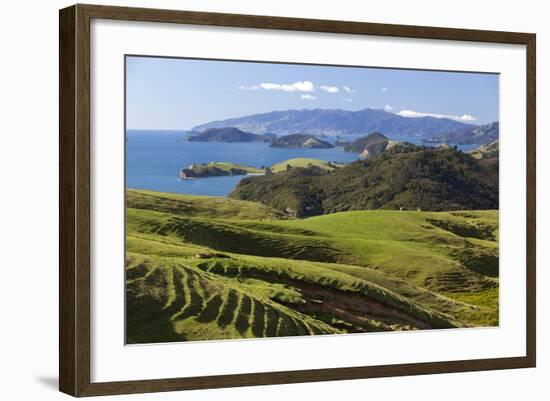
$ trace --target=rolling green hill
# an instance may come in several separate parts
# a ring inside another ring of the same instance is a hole
[[[282,336],[461,327],[498,324],[498,211],[436,212],[386,211],[379,210],[337,213],[305,219],[289,219],[276,210],[258,203],[211,197],[203,197],[128,190],[126,220],[127,342],[136,343]]]
[[[252,202],[233,200],[221,197],[217,197],[196,195],[183,195],[160,192],[141,190],[127,190],[126,195],[126,207],[129,209],[139,209],[156,211],[172,215],[183,215],[189,217],[214,217],[222,219],[284,219],[286,216],[282,213],[266,206]]]
[[[285,172],[288,168],[288,166],[296,168],[318,167],[323,170],[328,171],[333,171],[334,169],[342,167],[344,164],[336,162],[329,162],[322,160],[311,158],[294,158],[275,164],[271,166],[271,171],[274,173]]]

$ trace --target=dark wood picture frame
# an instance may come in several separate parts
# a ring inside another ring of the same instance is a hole
[[[60,268],[59,385],[60,391],[75,396],[86,396],[258,385],[352,379],[534,367],[536,363],[536,309],[535,232],[536,194],[535,183],[536,59],[536,34],[396,25],[244,15],[85,5],[78,4],[61,10],[59,18],[60,34],[60,85],[59,122],[60,126],[59,215],[60,232],[59,241]],[[526,295],[526,357],[517,357],[421,363],[244,374],[114,382],[91,383],[90,376],[90,119],[90,21],[95,18],[102,19],[174,23],[218,26],[352,34],[513,44],[526,45],[527,97],[527,160]]]

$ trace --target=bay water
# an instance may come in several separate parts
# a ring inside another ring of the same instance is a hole
[[[359,154],[344,152],[342,147],[327,149],[299,149],[271,148],[268,143],[257,142],[237,143],[207,142],[188,142],[184,139],[191,133],[182,131],[128,130],[126,134],[126,184],[128,188],[187,194],[215,196],[227,196],[244,176],[229,176],[182,180],[178,177],[180,170],[192,163],[229,162],[260,168],[269,166],[289,159],[305,157],[335,162],[348,163],[359,159]],[[418,138],[397,138],[393,139],[421,144]],[[469,150],[478,146],[467,145],[457,147],[462,150]],[[332,142],[335,138],[322,138]],[[347,141],[355,138],[346,137]]]

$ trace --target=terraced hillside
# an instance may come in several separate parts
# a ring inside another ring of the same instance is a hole
[[[261,204],[222,198],[180,195],[129,190],[127,194],[126,237],[127,257],[127,343],[138,343],[224,339],[481,326],[498,325],[498,211],[443,212],[371,211],[342,212],[305,219],[292,219]]]

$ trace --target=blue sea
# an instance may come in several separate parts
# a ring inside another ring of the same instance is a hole
[[[143,130],[138,131],[128,130],[126,145],[126,186],[129,188],[188,194],[218,196],[227,196],[244,176],[215,177],[186,180],[180,180],[179,175],[180,169],[186,167],[192,163],[206,163],[214,161],[231,162],[256,167],[268,166],[291,158],[306,157],[347,163],[359,159],[357,154],[344,152],[342,148],[320,149],[289,149],[271,148],[268,143],[255,143],[185,142],[186,133],[182,132],[149,131]]]
[[[360,157],[354,153],[344,152],[341,147],[337,147],[329,149],[291,149],[271,148],[268,143],[255,143],[186,142],[185,138],[189,133],[178,131],[128,130],[126,138],[126,184],[128,188],[187,194],[217,196],[227,196],[244,176],[215,177],[186,180],[180,180],[179,175],[180,169],[186,167],[192,163],[206,163],[214,161],[231,162],[256,167],[268,166],[288,159],[302,157],[314,158],[328,161],[348,163],[356,160]],[[415,138],[395,138],[401,140],[406,140],[420,144]]]

